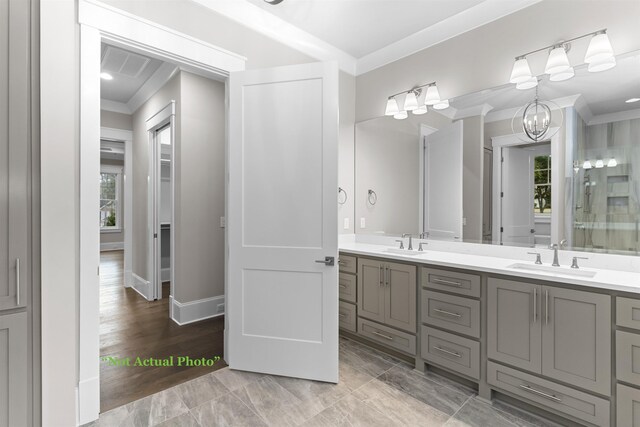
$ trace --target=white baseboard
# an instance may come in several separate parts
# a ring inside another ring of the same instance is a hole
[[[77,389],[77,404],[78,412],[77,419],[78,425],[82,425],[98,419],[100,410],[99,404],[100,400],[100,384],[99,377],[96,376],[79,382]]]
[[[100,251],[124,250],[124,242],[108,242],[104,243],[100,243]]]
[[[131,270],[126,270],[124,274],[124,286],[127,287],[132,287],[133,283],[133,274]]]
[[[181,326],[187,324],[222,315],[224,314],[224,303],[225,299],[224,295],[198,300],[190,302],[182,303],[170,296],[170,312],[172,320]]]
[[[153,293],[151,287],[151,283],[148,281],[133,273],[132,274],[132,280],[133,278],[132,288],[135,290],[146,299],[150,301],[153,300]]]
[[[170,281],[171,279],[171,268],[164,268],[162,269],[161,270],[161,281],[163,282]]]

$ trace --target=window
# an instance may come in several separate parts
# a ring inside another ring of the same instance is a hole
[[[538,215],[551,215],[551,156],[547,155],[543,156],[536,156],[534,162],[534,212]]]
[[[120,191],[121,184],[122,168],[116,167],[102,166],[100,176],[100,210],[99,214],[101,231],[119,231],[122,227]]]

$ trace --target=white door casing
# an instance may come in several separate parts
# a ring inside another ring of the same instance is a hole
[[[533,245],[535,236],[534,207],[534,174],[533,155],[531,151],[523,148],[513,147],[502,147],[503,160],[502,165],[502,226],[502,232],[501,243],[506,244]]]
[[[424,165],[424,231],[428,232],[430,237],[457,241],[462,239],[463,227],[462,219],[463,215],[462,206],[463,194],[462,189],[463,167],[463,153],[462,149],[463,137],[463,121],[458,121],[427,136],[425,140]]]
[[[229,80],[229,184],[227,222],[228,244],[228,280],[226,286],[226,314],[227,362],[232,369],[244,370],[331,382],[338,382],[338,331],[337,208],[338,74],[337,63],[308,64],[232,73]],[[315,261],[334,256],[335,265],[329,266]]]

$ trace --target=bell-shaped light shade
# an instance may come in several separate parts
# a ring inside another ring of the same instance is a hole
[[[602,168],[604,167],[604,163],[602,159],[598,159],[595,164],[595,168]]]
[[[565,49],[562,45],[551,50],[549,54],[545,68],[545,73],[552,75],[560,73],[570,68],[571,66]]]
[[[387,103],[385,111],[385,115],[388,116],[392,116],[398,113],[399,109],[397,101],[395,98],[388,98]]]
[[[583,164],[583,169],[591,169],[592,167],[592,165],[590,161],[589,160],[585,160],[585,162]]]
[[[515,61],[510,78],[510,83],[518,84],[526,81],[532,78],[532,74],[528,62],[526,58],[520,58]]]
[[[605,33],[601,33],[593,36],[589,44],[587,51],[585,55],[585,62],[587,63],[600,62],[606,59],[614,56],[613,50],[607,34]]]
[[[428,111],[428,107],[425,105],[421,105],[416,109],[411,112],[415,115],[419,115],[426,114]]]
[[[525,82],[517,83],[516,85],[516,89],[520,90],[524,90],[533,88],[537,86],[538,85],[538,81],[537,77],[534,76],[529,79],[524,81]]]
[[[405,119],[409,116],[408,115],[407,111],[401,111],[399,112],[393,116],[395,118],[393,119],[401,120]]]
[[[616,58],[612,56],[601,61],[593,62],[588,64],[588,72],[599,72],[608,70],[616,66]]]
[[[412,111],[418,108],[419,107],[417,97],[415,92],[411,91],[406,94],[406,96],[404,102],[404,110],[407,111]]]
[[[618,164],[616,159],[615,158],[611,158],[607,163],[607,167],[616,167],[617,165]]]
[[[436,110],[443,110],[449,107],[449,101],[447,100],[443,100],[438,103],[434,104],[433,107]]]
[[[555,73],[550,75],[549,80],[555,82],[567,80],[575,76],[575,72],[573,67],[569,67],[569,68],[563,71]]]
[[[425,100],[425,104],[429,106],[432,106],[440,102],[440,97],[439,92],[437,87],[434,83],[433,85],[428,86],[426,90]]]

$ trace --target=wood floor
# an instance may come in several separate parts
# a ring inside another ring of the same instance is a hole
[[[149,302],[132,289],[123,287],[123,252],[119,251],[101,252],[100,281],[100,357],[111,356],[122,358],[130,357],[132,361],[137,357],[146,358],[166,358],[170,356],[188,356],[193,359],[205,357],[210,358],[223,355],[223,340],[224,318],[220,317],[182,326],[179,326],[169,318],[169,283],[163,285],[163,299],[159,301]],[[177,367],[110,366],[107,362],[101,360],[100,364],[101,413],[158,392],[226,366],[222,360],[210,367]]]

